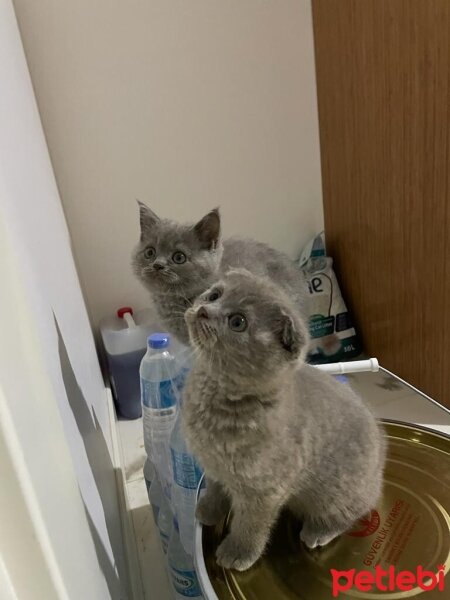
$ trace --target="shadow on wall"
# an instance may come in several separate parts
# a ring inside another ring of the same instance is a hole
[[[121,600],[126,598],[124,587],[122,574],[119,574],[120,582],[113,567],[95,526],[84,502],[83,502],[87,519],[94,543],[95,549],[100,567],[105,577],[112,600]],[[108,526],[108,532],[111,538],[110,528]],[[115,555],[116,563],[117,564],[117,560]]]
[[[121,524],[117,517],[119,512],[115,474],[106,441],[94,410],[91,412],[76,379],[58,324],[55,317],[55,322],[58,334],[58,346],[62,375],[69,403],[85,447],[86,453],[100,497],[102,505],[109,537],[119,575],[118,577],[105,549],[97,530],[85,506],[86,512],[100,567],[105,577],[110,592],[110,596],[114,600],[127,597],[128,581],[125,557],[123,551],[124,546],[122,537]]]

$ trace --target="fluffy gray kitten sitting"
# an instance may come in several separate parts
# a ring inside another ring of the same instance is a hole
[[[249,568],[262,554],[277,516],[283,507],[291,509],[302,521],[301,539],[310,548],[327,544],[375,506],[380,494],[385,453],[383,436],[372,413],[348,386],[302,362],[308,339],[307,331],[289,298],[269,282],[242,270],[233,270],[200,296],[185,314],[194,351],[194,364],[185,389],[183,412],[185,434],[190,448],[204,468],[207,480],[207,488],[197,507],[197,517],[205,525],[217,524],[231,506],[232,512],[230,531],[218,548],[216,556],[219,566],[241,570]]]
[[[197,223],[187,225],[160,218],[144,204],[139,203],[141,235],[140,240],[133,254],[133,268],[136,275],[151,293],[154,303],[165,328],[185,343],[190,343],[184,318],[184,313],[198,295],[207,289],[220,275],[231,267],[243,267],[255,274],[267,277],[288,294],[299,311],[307,289],[302,274],[288,257],[263,243],[248,239],[229,238],[222,242],[220,217],[218,209],[212,210]]]

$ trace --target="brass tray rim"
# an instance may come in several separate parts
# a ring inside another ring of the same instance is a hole
[[[377,421],[381,423],[391,424],[395,425],[399,425],[410,428],[416,428],[431,434],[442,437],[449,441],[450,441],[450,434],[448,434],[436,429],[433,429],[424,425],[418,424],[411,422],[403,421],[392,419],[377,418]],[[450,424],[447,426],[450,427]]]

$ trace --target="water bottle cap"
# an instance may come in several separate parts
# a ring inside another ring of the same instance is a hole
[[[159,349],[168,347],[170,343],[170,335],[167,333],[152,333],[148,338],[148,346],[154,349]]]

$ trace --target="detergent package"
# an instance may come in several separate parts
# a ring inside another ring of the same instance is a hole
[[[308,317],[311,340],[310,352],[307,361],[314,364],[344,361],[354,358],[361,354],[362,349],[352,322],[351,318],[344,301],[332,266],[333,262],[326,254],[324,235],[322,232],[308,243],[300,257],[298,265],[303,272],[308,286],[309,292],[305,304],[306,313]]]

